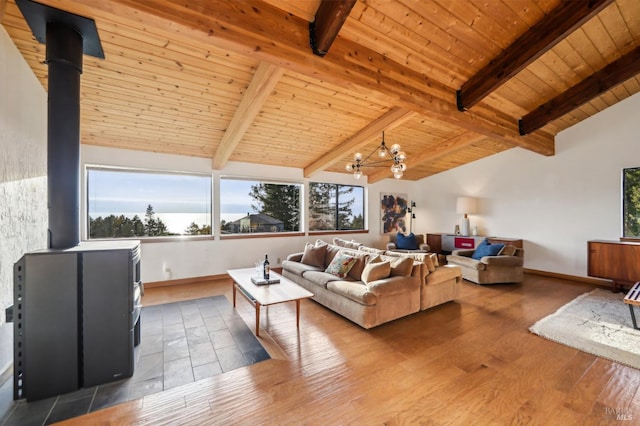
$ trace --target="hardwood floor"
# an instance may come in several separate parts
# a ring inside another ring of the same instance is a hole
[[[492,424],[636,424],[640,418],[640,371],[551,342],[528,332],[529,326],[577,296],[592,289],[590,285],[527,274],[522,285],[478,286],[464,282],[460,299],[367,331],[310,300],[302,301],[300,330],[295,327],[295,304],[274,305],[264,310],[263,321],[268,351],[277,345],[282,349],[281,356],[251,366],[66,421],[68,425],[103,424],[391,424]],[[224,294],[230,299],[231,282],[221,281],[170,288],[148,289],[143,302],[149,304]],[[242,298],[238,298],[238,310],[250,327],[254,320],[254,309]],[[616,413],[623,413],[633,421],[616,420]]]

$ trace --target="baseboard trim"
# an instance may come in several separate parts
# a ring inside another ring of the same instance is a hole
[[[149,282],[145,282],[144,285],[145,288],[153,288],[170,286],[181,285],[185,285],[199,283],[209,281],[229,280],[231,278],[226,274],[220,274],[205,276],[187,278],[181,279],[161,281]],[[273,268],[273,272],[282,273],[282,267]]]
[[[144,283],[145,288],[152,288],[169,286],[182,285],[192,284],[197,283],[208,281],[216,281],[220,280],[229,279],[229,276],[226,274],[218,274],[214,275],[186,278],[173,280],[160,281]]]
[[[524,272],[529,274],[542,276],[561,279],[570,281],[574,281],[584,283],[591,284],[595,286],[609,289],[613,288],[613,283],[609,280],[587,277],[578,276],[547,271],[524,268]]]

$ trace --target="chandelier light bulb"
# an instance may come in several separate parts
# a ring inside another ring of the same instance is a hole
[[[345,167],[346,171],[352,172],[351,171],[353,170],[353,166],[354,166],[352,162],[348,162]]]
[[[393,144],[390,149],[390,152],[394,155],[398,154],[399,151],[400,153],[401,148],[399,144]]]
[[[407,167],[405,163],[402,163],[398,166],[400,166],[400,170],[403,172],[407,170]]]
[[[362,172],[360,170],[356,170],[358,171],[355,171],[353,176],[354,176],[355,179],[360,179],[362,175]]]
[[[359,162],[362,161],[362,157],[363,157],[362,153],[358,152],[354,155],[354,160],[355,162]]]
[[[403,177],[403,173],[401,172],[396,172],[398,173],[394,173],[394,178],[397,179],[401,179]]]
[[[406,153],[404,151],[400,151],[397,155],[398,160],[402,162],[406,160]]]
[[[381,146],[378,152],[378,156],[381,158],[382,158],[386,157],[387,153],[386,151],[386,147],[384,146],[385,145]]]

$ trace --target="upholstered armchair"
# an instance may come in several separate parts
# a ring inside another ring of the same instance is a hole
[[[474,250],[454,250],[451,255],[447,255],[447,264],[456,265],[460,267],[462,272],[462,277],[467,280],[479,284],[515,283],[523,281],[524,275],[524,249],[514,247],[510,245],[494,244],[487,244],[492,246],[496,250],[488,255],[483,255],[483,253],[476,253],[480,246]],[[499,251],[497,246],[503,246]],[[472,258],[475,252],[477,258]]]
[[[393,233],[389,235],[389,242],[386,247],[387,251],[407,253],[425,253],[429,252],[430,246],[424,242],[424,234],[414,234],[412,233],[405,235],[399,232],[397,233]]]

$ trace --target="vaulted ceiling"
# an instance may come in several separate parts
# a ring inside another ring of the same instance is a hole
[[[473,0],[302,0],[42,0],[44,4],[96,20],[106,59],[102,60],[85,56],[81,95],[81,142],[86,144],[210,158],[214,169],[222,169],[228,160],[303,168],[306,177],[322,170],[341,172],[357,150],[367,153],[378,145],[383,130],[387,144],[399,143],[408,156],[406,178],[416,180],[516,147],[541,155],[554,155],[556,133],[640,91],[640,0]],[[37,42],[13,0],[0,0],[0,21],[46,90],[45,46]],[[388,169],[363,169],[371,182],[392,176]],[[310,46],[310,21],[315,32],[313,39],[326,54],[315,54]]]

